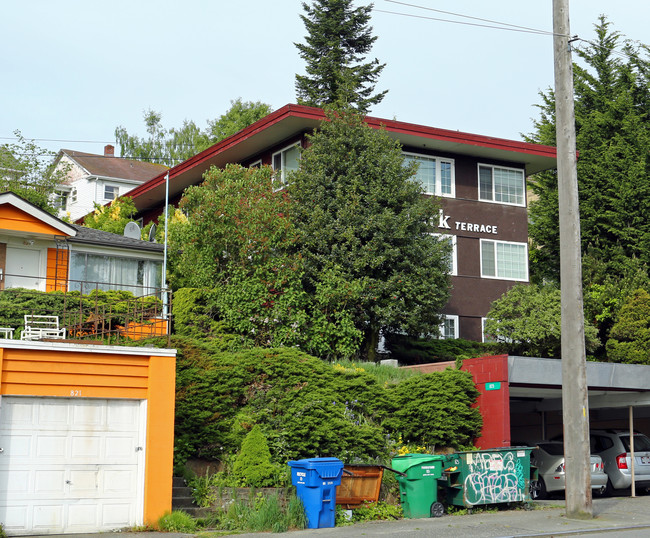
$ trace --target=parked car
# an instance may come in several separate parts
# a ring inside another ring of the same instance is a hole
[[[591,452],[600,455],[603,461],[608,478],[606,494],[612,494],[617,490],[631,488],[630,430],[591,430],[590,435]],[[634,459],[635,487],[645,489],[650,488],[650,440],[645,434],[634,432]]]
[[[559,441],[544,441],[537,444],[535,449],[531,453],[531,465],[538,467],[538,478],[530,482],[530,491],[531,499],[538,500],[546,498],[549,493],[565,490],[565,468],[563,443]],[[601,494],[605,491],[608,479],[604,471],[603,459],[599,456],[592,454],[590,467],[591,471],[591,483],[592,491]]]

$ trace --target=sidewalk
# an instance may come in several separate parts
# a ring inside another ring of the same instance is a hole
[[[572,520],[564,517],[564,499],[538,501],[534,510],[513,509],[459,516],[447,515],[439,518],[407,519],[396,521],[379,521],[334,528],[301,530],[285,533],[257,533],[235,534],[239,537],[251,537],[282,536],[286,538],[315,537],[357,537],[406,535],[410,538],[431,537],[458,538],[472,536],[489,538],[555,536],[566,536],[607,532],[618,534],[627,529],[646,529],[650,536],[650,495],[635,498],[625,497],[599,498],[593,501],[594,518],[590,520]],[[61,535],[48,535],[37,538],[107,538],[114,535],[123,538],[189,538],[193,535],[177,533],[140,532],[136,533],[124,532],[120,533]],[[213,534],[207,531],[197,536]],[[224,532],[214,532],[218,536],[222,536]]]
[[[347,537],[405,535],[415,538],[432,536],[454,538],[472,536],[489,538],[519,536],[527,537],[544,536],[559,536],[608,531],[622,531],[629,528],[646,528],[650,536],[650,495],[636,498],[625,497],[599,498],[594,500],[593,507],[594,518],[586,521],[569,519],[564,516],[564,499],[537,502],[535,510],[504,510],[488,513],[478,513],[460,516],[446,515],[440,518],[410,519],[386,522],[372,522],[328,529],[313,529],[280,534],[265,534],[264,536],[282,536],[293,538],[310,536],[319,537]],[[261,536],[258,534],[241,534],[240,537]]]

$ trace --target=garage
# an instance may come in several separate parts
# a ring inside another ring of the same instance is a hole
[[[117,531],[137,525],[152,525],[171,508],[173,453],[175,350],[163,348],[133,347],[61,342],[24,341],[0,339],[0,519],[8,536]]]
[[[146,403],[137,400],[13,397],[5,396],[1,400],[0,434],[0,519],[10,534],[66,533],[104,531],[141,524],[143,503]]]

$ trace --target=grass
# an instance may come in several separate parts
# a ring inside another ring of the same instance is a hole
[[[358,371],[364,371],[375,378],[381,385],[394,384],[416,375],[422,375],[418,371],[411,369],[402,369],[373,362],[355,361],[342,359],[333,364],[334,368]]]
[[[158,527],[160,531],[167,532],[171,532],[194,533],[197,528],[197,521],[185,512],[177,510],[162,516],[158,521]]]

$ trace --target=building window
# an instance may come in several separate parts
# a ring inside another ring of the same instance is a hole
[[[407,165],[412,162],[418,163],[419,167],[413,179],[421,183],[426,194],[449,197],[455,196],[455,181],[454,160],[408,153],[404,153],[404,164]]]
[[[486,165],[479,165],[479,200],[495,202],[514,205],[525,206],[525,179],[523,170],[519,169],[501,167]]]
[[[104,187],[104,199],[107,200],[115,200],[119,195],[119,187],[116,186],[106,185]]]
[[[445,315],[445,318],[443,322],[440,326],[440,338],[445,339],[459,339],[459,319],[457,315]]]
[[[107,290],[123,290],[132,292],[135,296],[150,295],[157,291],[162,285],[162,262],[160,261],[101,255],[79,252],[72,252],[70,262],[70,289],[86,294],[95,289]]]
[[[485,343],[491,343],[500,342],[511,343],[512,339],[505,337],[500,336],[496,336],[486,333],[485,326],[486,322],[488,318],[481,318],[482,324],[482,341]]]
[[[450,258],[448,261],[449,273],[454,276],[457,275],[457,238],[455,235],[441,234],[432,234],[441,240],[445,240],[449,241],[451,245],[451,249]]]
[[[65,191],[55,191],[54,206],[58,209],[65,210],[67,206],[68,201],[69,193]]]
[[[290,172],[297,171],[299,167],[300,151],[300,146],[296,144],[288,147],[272,155],[272,165],[275,172],[275,180],[276,188],[281,188],[287,185],[287,177]]]
[[[527,244],[487,240],[481,239],[481,277],[488,278],[504,279],[522,281],[528,281],[528,267]]]
[[[482,342],[487,343],[492,343],[497,342],[497,339],[493,336],[486,333],[485,329],[485,325],[487,318],[483,317],[481,321],[482,321]]]
[[[248,168],[261,168],[262,164],[262,163],[261,159],[257,159],[259,160],[253,162],[248,165]]]
[[[77,189],[75,188],[74,187],[71,191],[69,199],[69,203],[71,203],[72,204],[77,202]]]

